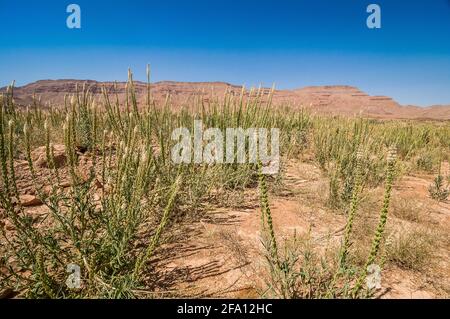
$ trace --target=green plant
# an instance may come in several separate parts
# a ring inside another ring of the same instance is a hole
[[[284,242],[282,252],[280,252],[277,243],[269,203],[268,194],[268,190],[265,177],[261,172],[261,163],[258,167],[262,229],[262,242],[264,250],[264,255],[268,269],[269,274],[266,283],[267,287],[262,294],[264,296],[274,296],[284,298],[321,298],[328,297],[330,293],[335,296],[344,297],[348,295],[350,278],[347,273],[343,273],[341,277],[344,282],[341,287],[336,286],[336,278],[331,274],[336,273],[336,262],[332,259],[318,256],[311,244],[311,240],[299,240],[295,232],[291,239]]]
[[[380,245],[382,241],[387,220],[391,197],[392,188],[394,180],[395,174],[395,168],[397,156],[396,148],[390,148],[387,161],[388,163],[385,187],[384,199],[382,208],[380,212],[378,224],[372,242],[371,249],[368,256],[366,263],[356,283],[352,293],[354,297],[358,296],[363,284],[363,282],[366,278],[368,269],[369,266],[373,265],[379,251]]]
[[[438,174],[435,178],[433,184],[429,186],[428,190],[431,198],[438,201],[445,201],[448,197],[450,193],[450,189],[445,187],[444,184],[444,177],[440,174]]]
[[[340,267],[345,267],[345,265],[350,245],[350,237],[352,232],[355,216],[357,212],[359,202],[359,198],[362,187],[362,165],[361,161],[363,156],[360,151],[357,154],[357,161],[355,171],[355,178],[349,212],[348,211],[347,222],[345,228],[344,237],[341,248],[340,261]]]
[[[433,156],[428,152],[420,154],[416,160],[416,165],[418,168],[427,172],[432,172],[433,170],[434,161],[433,160]]]
[[[262,89],[241,90],[238,94],[228,91],[205,102],[201,95],[195,95],[179,109],[173,107],[175,102],[169,94],[163,102],[152,96],[148,69],[145,108],[138,103],[132,73],[128,74],[128,84],[103,87],[99,96],[85,86],[71,96],[67,95],[61,107],[46,108],[35,96],[30,108],[18,108],[13,101],[13,85],[0,98],[0,286],[16,290],[21,297],[66,298],[130,298],[151,296],[159,282],[152,267],[160,252],[160,246],[175,239],[179,223],[194,223],[217,207],[239,207],[253,200],[246,194],[255,192],[259,183],[264,258],[268,264],[267,289],[262,295],[289,298],[367,297],[360,287],[367,273],[354,259],[360,213],[360,200],[366,198],[369,192],[386,180],[385,198],[367,262],[365,252],[361,263],[374,263],[383,242],[394,174],[404,174],[404,167],[429,168],[435,154],[442,153],[442,159],[448,159],[450,146],[450,124],[444,123],[397,121],[384,121],[316,115],[285,105],[272,106],[272,94]],[[311,239],[295,235],[282,241],[276,234],[269,199],[271,192],[283,181],[285,164],[292,159],[315,162],[329,179],[329,193],[319,191],[315,196],[328,197],[328,205],[336,212],[346,209],[347,218],[341,245],[327,254]],[[204,164],[175,164],[171,162],[172,131],[183,126],[192,132],[194,120],[200,120],[208,127],[248,129],[252,127],[280,129],[281,173],[274,178],[262,175],[260,163]],[[390,247],[392,263],[408,265],[427,259],[411,255],[405,239]],[[65,286],[68,264],[78,264],[82,274],[82,286],[76,290]],[[35,200],[44,203],[35,217],[21,201],[24,183]],[[384,150],[391,144],[398,144],[398,169],[394,169],[394,159],[384,160]],[[56,144],[63,144],[64,165],[56,165]],[[46,165],[40,165],[35,158],[36,149],[43,146]],[[433,193],[443,193],[445,182],[442,177],[433,189]],[[416,214],[405,215],[400,208],[393,213],[415,222]],[[366,252],[369,243],[365,242],[359,249]],[[372,223],[367,223],[366,233],[372,229]],[[121,91],[126,99],[120,103]],[[21,165],[24,158],[28,165]]]
[[[428,230],[419,228],[415,228],[411,230],[403,230],[396,234],[391,235],[386,245],[386,252],[387,260],[404,269],[409,269],[419,271],[430,265],[432,263],[435,240]]]

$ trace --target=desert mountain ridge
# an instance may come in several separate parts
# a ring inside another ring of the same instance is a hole
[[[387,119],[417,119],[450,120],[450,105],[435,105],[428,107],[421,107],[409,105],[401,105],[391,98],[386,96],[372,96],[355,87],[346,85],[326,85],[324,86],[311,86],[290,90],[274,90],[273,99],[273,105],[288,105],[299,108],[303,107],[320,114],[351,116],[361,115],[365,117]],[[106,88],[107,92],[113,93],[117,92],[120,101],[124,101],[126,97],[125,88],[126,82],[101,82],[93,80],[82,80],[62,79],[60,80],[41,80],[19,87],[14,87],[14,98],[16,103],[21,106],[33,105],[33,95],[39,98],[42,105],[57,107],[64,104],[64,96],[76,93],[77,89],[81,90],[84,85],[101,101],[102,86]],[[181,106],[194,96],[201,96],[204,101],[208,101],[213,97],[222,97],[227,90],[231,95],[240,96],[243,86],[218,81],[212,82],[193,82],[159,81],[151,84],[151,97],[157,101],[164,101],[169,93],[173,107]],[[135,81],[134,85],[138,104],[144,105],[147,97],[147,83]],[[262,88],[266,98],[271,88]],[[6,88],[0,88],[0,93],[6,92]],[[245,89],[245,94],[249,95],[249,90]]]

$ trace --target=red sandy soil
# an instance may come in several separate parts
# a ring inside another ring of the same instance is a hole
[[[179,230],[183,240],[163,247],[160,259],[155,260],[162,280],[168,284],[161,291],[162,297],[165,293],[186,296],[197,296],[243,298],[258,297],[263,288],[264,264],[260,239],[260,211],[256,191],[246,191],[247,209],[219,209],[212,211],[202,220],[194,224],[189,223]],[[345,221],[345,216],[325,207],[320,197],[328,182],[323,176],[319,168],[310,163],[293,162],[288,165],[286,173],[286,183],[283,190],[271,198],[271,208],[275,229],[279,242],[291,238],[295,234],[300,237],[308,237],[317,247],[325,249],[342,238]],[[382,288],[375,295],[379,298],[425,298],[448,297],[450,286],[450,252],[449,248],[450,212],[450,202],[436,203],[429,198],[427,188],[433,177],[427,175],[418,177],[407,176],[398,181],[394,188],[393,197],[397,199],[416,200],[426,205],[430,209],[419,213],[423,219],[419,224],[432,229],[443,236],[439,238],[434,257],[436,264],[434,269],[420,272],[402,269],[392,264],[387,264],[382,274]],[[414,224],[391,215],[388,222],[388,228],[401,230]],[[376,220],[380,205],[368,213]],[[375,192],[378,199],[382,200],[382,188]]]
[[[229,297],[234,298],[259,297],[263,288],[264,266],[260,236],[260,212],[257,188],[236,194],[230,201],[235,208],[213,207],[200,218],[193,221],[187,220],[169,231],[168,240],[159,249],[151,263],[154,268],[153,275],[157,277],[155,297],[179,296],[188,297]],[[433,258],[426,262],[434,267],[420,271],[400,268],[392,263],[387,263],[382,273],[382,288],[375,295],[380,298],[422,298],[449,297],[450,287],[450,201],[438,203],[429,198],[427,188],[433,181],[433,175],[403,176],[396,182],[392,196],[393,200],[387,226],[392,231],[417,226],[426,227],[439,236],[433,252]],[[276,234],[280,243],[296,234],[301,238],[307,238],[322,251],[339,242],[342,236],[346,219],[342,212],[332,210],[326,206],[326,188],[329,182],[318,167],[307,159],[301,161],[289,161],[284,170],[284,184],[269,195]],[[17,161],[16,168],[22,204],[36,223],[46,214],[46,208],[35,196],[26,163]],[[376,222],[383,192],[383,186],[369,192],[374,202],[361,206],[362,223],[372,220]],[[401,200],[414,201],[421,204],[424,209],[419,210],[418,221],[404,220],[395,214],[395,204]],[[41,182],[49,185],[47,168],[40,167],[37,173]],[[87,156],[81,155],[81,165],[88,167],[93,164]],[[43,150],[37,149],[32,153],[37,163]],[[443,168],[443,174],[450,174],[447,161]],[[10,231],[12,225],[4,225]],[[61,171],[65,170],[63,161]]]

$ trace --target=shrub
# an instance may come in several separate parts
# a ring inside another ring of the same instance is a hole
[[[444,184],[444,177],[440,174],[435,177],[434,182],[433,184],[429,186],[428,190],[431,198],[438,201],[445,201],[448,197],[450,193],[450,189],[445,187]]]
[[[404,269],[420,271],[432,263],[433,252],[435,240],[434,239],[429,232],[424,229],[416,228],[410,230],[404,230],[400,231],[396,234],[394,234],[387,240],[386,251],[387,260]]]

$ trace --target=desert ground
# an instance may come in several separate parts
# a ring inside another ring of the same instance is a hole
[[[64,80],[36,82],[23,87],[1,89],[0,144],[1,177],[0,190],[0,295],[4,298],[212,298],[450,298],[450,202],[448,198],[450,178],[450,106],[403,106],[387,97],[373,97],[351,86],[310,87],[296,90],[248,89],[223,83],[133,82],[131,75],[127,83]],[[274,175],[261,174],[261,162],[240,164],[175,164],[170,161],[173,130],[179,127],[191,128],[194,119],[201,119],[207,127],[280,128],[280,171]],[[70,263],[80,268],[80,283],[72,288],[67,281],[74,278],[66,269]],[[367,285],[371,264],[380,268],[380,282],[374,287]]]

